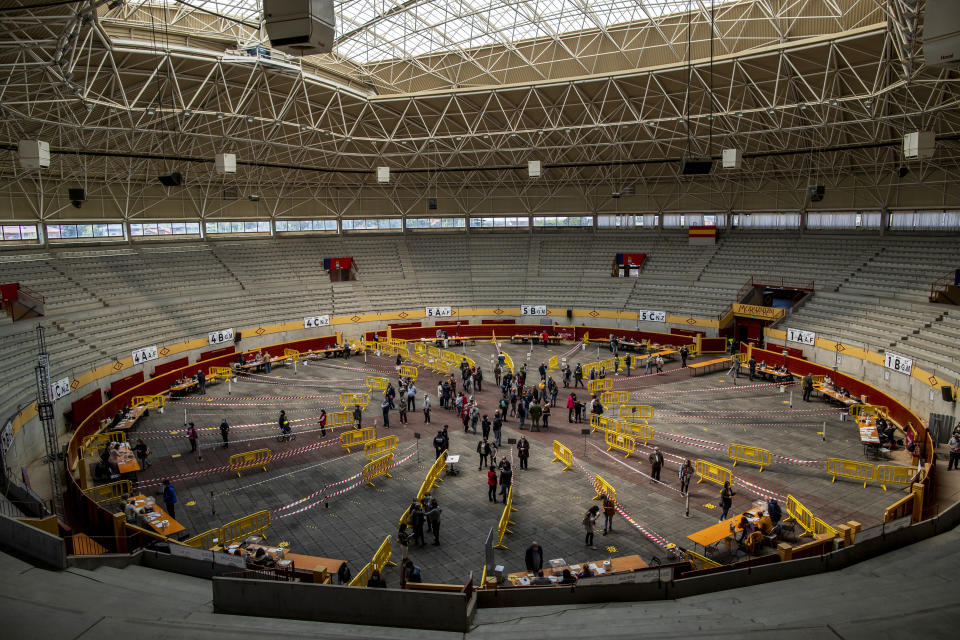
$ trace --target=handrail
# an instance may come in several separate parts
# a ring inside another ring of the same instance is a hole
[[[948,287],[953,285],[955,278],[955,273],[948,273],[947,275],[939,277],[931,284],[930,294],[929,298],[930,302],[933,302],[937,293],[945,293]]]

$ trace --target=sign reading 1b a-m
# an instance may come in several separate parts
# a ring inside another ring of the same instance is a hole
[[[521,315],[526,316],[547,316],[547,305],[521,305]]]
[[[434,317],[452,317],[452,308],[449,306],[437,306],[433,307],[425,307],[425,317],[429,318]]]

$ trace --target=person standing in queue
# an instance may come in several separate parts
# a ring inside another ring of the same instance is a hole
[[[518,455],[520,462],[520,469],[528,469],[528,462],[530,447],[529,441],[522,435],[517,444]]]
[[[224,417],[219,427],[223,442],[223,448],[227,448],[229,441],[229,424]]]

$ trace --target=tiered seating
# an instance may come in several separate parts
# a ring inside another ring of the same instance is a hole
[[[878,245],[876,255],[844,285],[842,290],[852,293],[885,297],[895,294],[899,298],[924,303],[928,301],[931,282],[960,266],[960,240],[955,237],[936,238],[887,237]]]
[[[46,298],[46,308],[48,312],[80,308],[86,306],[102,306],[102,302],[92,293],[81,288],[64,273],[58,269],[59,263],[49,252],[38,252],[26,255],[14,254],[0,256],[0,282],[18,282],[38,292]]]

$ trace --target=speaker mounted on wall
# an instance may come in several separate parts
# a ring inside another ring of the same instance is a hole
[[[182,186],[182,174],[176,170],[167,175],[163,175],[158,177],[159,182],[164,186],[169,187]]]

